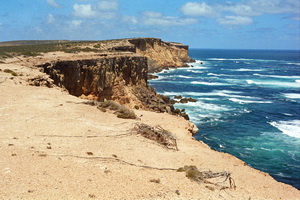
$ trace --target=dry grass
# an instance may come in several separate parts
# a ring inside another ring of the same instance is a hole
[[[115,115],[116,114],[118,118],[129,119],[136,119],[137,117],[135,113],[131,110],[123,105],[120,104],[111,100],[107,100],[109,101],[102,102],[98,105],[98,109],[103,110],[101,111],[105,112],[107,108],[108,109],[115,111]]]

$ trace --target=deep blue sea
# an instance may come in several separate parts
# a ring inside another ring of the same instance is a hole
[[[194,98],[198,101],[185,104],[175,104],[176,108],[185,109],[191,121],[197,125],[199,131],[195,138],[203,141],[215,150],[229,153],[239,158],[255,168],[268,173],[277,180],[292,185],[300,190],[300,51],[270,50],[224,50],[202,49],[190,49],[190,57],[196,60],[196,63],[189,63],[190,67],[166,70],[156,74],[160,77],[150,81],[150,85],[155,88],[158,93],[173,97],[177,95]]]

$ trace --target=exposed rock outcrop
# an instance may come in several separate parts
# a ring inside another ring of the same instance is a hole
[[[45,63],[39,67],[43,67],[45,72],[50,75],[50,76],[58,86],[64,87],[68,90],[70,94],[77,96],[85,95],[101,101],[105,99],[110,100],[116,100],[123,104],[127,104],[131,101],[127,93],[125,86],[142,85],[140,86],[147,87],[147,58],[143,56],[114,56],[112,57],[101,57],[97,59],[54,61],[50,63]]]
[[[136,53],[141,54],[150,58],[149,71],[150,73],[155,72],[161,71],[163,69],[176,67],[180,67],[184,66],[186,62],[190,62],[191,58],[188,55],[188,46],[179,43],[167,42],[161,40],[156,38],[136,38],[134,39],[129,39],[128,41],[133,44],[136,48]]]
[[[174,113],[174,107],[170,98],[157,94],[154,89],[148,86],[147,82],[149,70],[157,71],[164,67],[178,67],[184,65],[184,62],[190,61],[188,54],[188,46],[177,43],[164,42],[159,39],[153,38],[138,38],[136,39],[130,39],[103,41],[95,45],[95,46],[103,51],[98,57],[83,58],[74,56],[72,59],[61,60],[48,62],[38,66],[43,68],[46,73],[50,75],[56,85],[66,88],[70,94],[81,97],[100,101],[109,100],[113,100],[122,104],[126,104],[130,107],[138,106],[140,108],[153,110],[159,112],[163,112]],[[180,112],[175,113],[188,119],[187,115]]]

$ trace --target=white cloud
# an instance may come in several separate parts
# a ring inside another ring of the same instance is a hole
[[[48,4],[51,6],[56,8],[61,7],[60,4],[59,4],[54,0],[47,0]]]
[[[225,5],[220,5],[220,9],[224,11],[230,11],[238,15],[245,16],[255,16],[265,14],[273,14],[294,13],[299,13],[300,11],[300,1],[298,0],[247,0],[249,1],[244,1],[236,3],[236,4],[232,3]]]
[[[204,2],[188,2],[182,6],[180,10],[181,10],[183,14],[190,16],[196,16],[209,17],[213,17],[217,15],[217,13],[213,7],[211,6],[210,6]]]
[[[164,15],[158,12],[144,12],[143,15],[143,22],[141,22],[145,25],[149,25],[168,26],[180,26],[192,24],[197,23],[198,20],[190,18],[183,18],[168,16],[162,16]]]
[[[52,24],[56,21],[55,17],[51,14],[48,14],[47,18],[47,22],[48,24]]]
[[[79,28],[81,26],[82,22],[81,20],[71,20],[73,21],[69,22],[70,28]]]
[[[159,18],[163,16],[162,13],[149,11],[147,11],[143,13],[144,17],[151,18]]]
[[[102,10],[118,10],[119,5],[117,1],[115,0],[109,0],[111,1],[105,0],[101,0],[98,5],[99,9]]]
[[[251,16],[256,16],[268,14],[292,14],[296,16],[288,19],[298,20],[300,12],[300,0],[242,0],[240,1],[224,1],[224,3],[214,4],[208,4],[204,2],[188,2],[183,5],[180,9],[183,14],[187,16],[212,17],[220,17],[226,15],[233,15],[231,16],[226,16],[217,20],[221,24],[230,24],[241,25],[253,23]]]
[[[263,14],[265,13],[269,14],[273,14],[292,13],[299,13],[300,11],[300,1],[298,0],[250,0],[245,3],[250,6],[255,10]]]
[[[235,14],[243,16],[256,16],[261,14],[259,12],[254,10],[251,6],[247,5],[238,4],[236,5],[230,5],[220,6],[220,10],[225,11],[229,11],[234,13]]]
[[[240,16],[225,16],[224,18],[220,18],[216,21],[219,21],[217,22],[223,25],[245,25],[252,24],[253,22],[252,18],[248,17]]]
[[[137,24],[138,23],[138,19],[136,17],[130,16],[124,16],[122,20],[124,22],[132,24]]]
[[[73,12],[74,16],[78,17],[87,18],[91,18],[96,16],[97,14],[97,12],[93,9],[91,4],[74,4],[73,7]]]

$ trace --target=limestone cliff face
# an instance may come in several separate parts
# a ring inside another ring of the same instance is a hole
[[[147,86],[147,75],[148,71],[147,64],[147,58],[142,56],[116,56],[114,57],[104,57],[96,59],[55,61],[53,62],[40,65],[44,70],[53,79],[55,84],[66,88],[70,94],[77,96],[83,95],[93,97],[101,101],[105,99],[110,99],[117,100],[121,103],[129,103],[130,99],[126,93],[124,86]]]
[[[164,42],[159,39],[151,38],[139,38],[135,39],[129,39],[106,41],[99,42],[97,45],[103,53],[88,57],[84,59],[77,54],[68,59],[48,62],[38,66],[43,68],[46,73],[50,75],[56,85],[66,88],[70,94],[100,101],[109,100],[114,100],[122,104],[126,104],[130,107],[138,106],[139,108],[154,110],[160,112],[167,112],[172,113],[174,108],[169,98],[157,94],[154,89],[147,85],[147,77],[149,70],[154,71],[161,70],[161,67],[176,67],[183,66],[185,62],[191,61],[188,55],[188,46],[177,43]]]
[[[149,72],[153,72],[158,71],[164,68],[175,67],[179,67],[184,66],[186,62],[190,62],[191,60],[189,56],[188,55],[188,47],[189,46],[178,43],[166,42],[156,38],[137,38],[133,39],[129,39],[128,41],[135,46],[135,52],[143,55],[149,58],[149,63],[150,61],[149,68]]]

